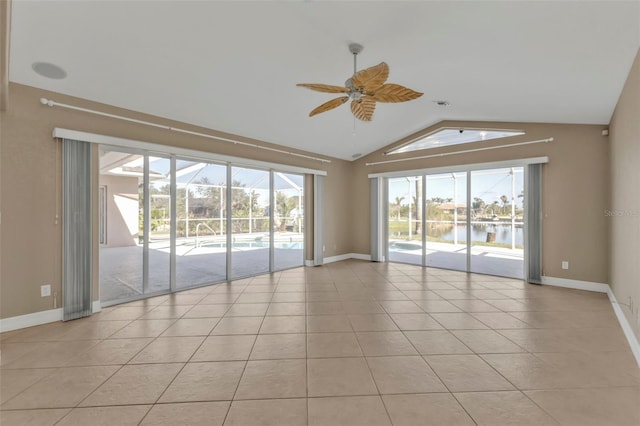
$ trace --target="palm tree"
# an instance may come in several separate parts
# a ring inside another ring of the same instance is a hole
[[[502,195],[500,198],[500,202],[501,201],[503,205],[502,209],[502,213],[505,214],[506,212],[507,205],[509,204],[509,200],[507,196],[506,195]]]
[[[522,199],[522,208],[524,209],[525,200],[524,199],[525,195],[524,193],[524,189],[522,189],[520,193],[517,197]]]
[[[476,213],[477,214],[483,214],[484,212],[484,208],[486,207],[486,203],[482,199],[478,197],[474,197],[474,200],[472,204],[472,208]]]
[[[499,201],[493,201],[492,205],[491,203],[492,210],[492,214],[495,215],[496,213],[496,208],[497,208],[499,203],[497,202]]]
[[[275,199],[275,216],[280,218],[280,222],[279,229],[282,232],[286,230],[287,223],[287,219],[290,219],[290,213],[298,207],[298,201],[297,197],[289,197],[281,191],[277,191]],[[293,225],[290,222],[289,226]]]
[[[404,199],[403,195],[402,197],[395,197],[395,206],[397,214],[397,220],[400,221],[400,212],[401,204]]]
[[[421,229],[422,215],[422,206],[418,197],[416,196],[412,196],[413,203],[415,207],[415,224],[414,233],[417,234],[419,233]]]

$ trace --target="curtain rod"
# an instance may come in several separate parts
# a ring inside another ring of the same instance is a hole
[[[547,143],[551,142],[555,139],[551,136],[550,138],[518,143],[480,148],[435,154],[416,157],[382,161],[377,162],[365,163],[366,166],[400,162],[407,161],[437,157],[441,157],[451,155],[466,153],[489,150],[503,148],[525,145],[532,144],[543,143]]]
[[[163,129],[172,131],[211,139],[222,142],[226,142],[265,150],[317,161],[325,163],[331,163],[331,160],[297,153],[279,149],[236,140],[178,128],[123,116],[103,112],[84,108],[57,102],[45,98],[41,98],[40,103],[51,107],[56,106],[69,109],[121,120]]]

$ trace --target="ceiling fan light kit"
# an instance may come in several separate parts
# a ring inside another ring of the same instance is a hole
[[[363,49],[362,45],[355,43],[351,43],[348,50],[353,54],[354,62],[354,73],[352,77],[346,80],[344,87],[321,84],[310,84],[306,83],[296,84],[298,86],[325,93],[341,93],[346,96],[333,99],[318,106],[309,113],[310,117],[333,109],[351,100],[351,111],[356,118],[363,121],[371,121],[376,107],[376,102],[392,103],[409,101],[420,97],[424,93],[417,92],[403,86],[396,84],[385,83],[389,75],[389,67],[385,62],[357,72],[356,60],[358,55]]]

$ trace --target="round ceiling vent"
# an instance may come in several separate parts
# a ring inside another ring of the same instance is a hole
[[[32,64],[32,69],[38,74],[44,77],[54,79],[64,79],[67,75],[66,71],[60,67],[54,64],[46,62],[36,62]]]

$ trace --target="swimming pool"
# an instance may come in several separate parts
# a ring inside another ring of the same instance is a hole
[[[421,244],[416,244],[405,242],[392,242],[390,243],[389,244],[389,250],[392,251],[404,251],[419,250],[423,249]]]
[[[233,242],[232,245],[233,248],[269,248],[269,241],[243,241],[241,242]],[[288,242],[276,241],[273,248],[280,249],[299,250],[303,250],[304,246],[304,242]],[[226,242],[210,242],[208,243],[202,243],[199,247],[220,248],[226,248],[227,246]]]

